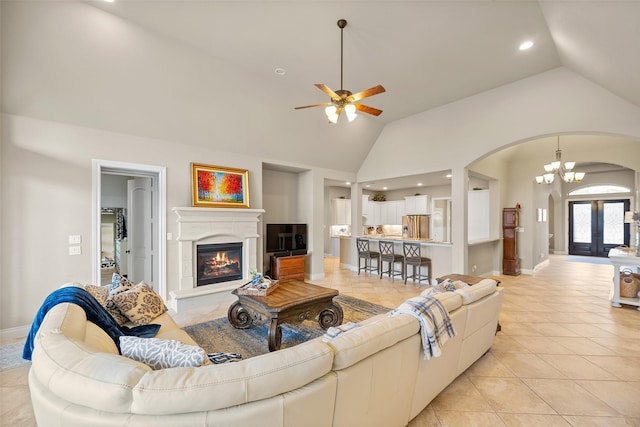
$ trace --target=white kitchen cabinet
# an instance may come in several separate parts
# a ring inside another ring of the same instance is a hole
[[[371,203],[372,216],[372,220],[371,225],[375,226],[382,225],[383,225],[382,207],[384,202],[376,202],[374,201],[369,203]]]
[[[373,223],[373,210],[372,203],[374,202],[369,201],[369,196],[367,195],[363,195],[362,198],[362,209],[363,221],[363,225],[372,225]]]
[[[468,192],[468,241],[474,241],[486,239],[490,238],[490,190],[474,190]]]
[[[430,214],[430,197],[427,195],[420,195],[418,196],[405,196],[405,215],[423,215]]]
[[[332,224],[339,225],[344,225],[342,224],[351,225],[351,199],[332,199]]]
[[[402,225],[402,217],[404,210],[404,201],[400,200],[395,201],[389,201],[383,202],[383,206],[382,223],[388,225]]]
[[[332,255],[338,257],[340,256],[340,237],[333,237],[331,238],[332,246]]]

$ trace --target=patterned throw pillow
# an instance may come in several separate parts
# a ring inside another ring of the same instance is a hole
[[[112,274],[112,280],[109,291],[111,295],[117,294],[133,288],[136,284],[127,278],[116,273]]]
[[[175,340],[167,340],[155,338],[142,338],[131,336],[120,336],[120,342],[121,354],[134,360],[144,363],[149,366],[154,370],[177,367],[197,367],[206,364],[209,360],[206,353],[202,348],[195,346],[187,345]]]
[[[89,284],[84,286],[84,289],[96,299],[101,306],[106,307],[106,301],[109,294],[109,289],[105,286],[98,286]]]
[[[165,304],[159,295],[155,293],[151,287],[144,283],[141,283],[130,289],[113,296],[112,298],[115,304],[122,314],[124,314],[130,321],[136,325],[143,325],[151,323],[153,319],[167,311]]]
[[[236,353],[216,352],[207,354],[208,359],[209,363],[205,362],[204,364],[221,364],[228,363],[237,362],[242,360],[242,355]]]
[[[112,277],[112,282],[109,291],[109,295],[106,300],[105,307],[119,325],[124,325],[129,320],[119,309],[113,299],[114,296],[131,289],[136,285],[125,277],[118,274],[114,273]]]

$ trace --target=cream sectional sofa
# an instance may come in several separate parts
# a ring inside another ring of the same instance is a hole
[[[87,320],[83,309],[72,303],[58,304],[48,312],[37,334],[29,377],[29,384],[36,420],[42,426],[216,426],[404,426],[427,406],[431,400],[489,349],[493,342],[503,297],[503,288],[475,285],[464,292],[438,294],[438,298],[448,310],[457,334],[445,344],[440,357],[424,360],[418,321],[409,314],[375,316],[328,342],[320,338],[289,348],[234,363],[187,368],[152,370],[145,364],[120,356],[111,338],[101,329]],[[157,337],[195,344],[189,335],[179,328],[167,312],[152,321],[162,325]]]

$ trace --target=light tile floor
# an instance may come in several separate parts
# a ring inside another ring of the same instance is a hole
[[[531,275],[497,277],[505,288],[505,298],[500,317],[502,331],[497,334],[492,349],[461,375],[410,423],[411,427],[442,426],[640,426],[640,312],[633,307],[612,308],[608,300],[613,267],[606,265],[566,261],[566,256],[550,256],[550,262]],[[393,307],[422,291],[409,283],[405,286],[401,280],[365,276],[340,268],[338,258],[326,258],[324,278],[313,283],[338,289],[342,293],[383,305]],[[28,366],[0,373],[0,425],[35,426],[29,396],[27,378]],[[182,326],[226,315],[226,307],[213,307],[209,310],[176,315],[176,319]]]

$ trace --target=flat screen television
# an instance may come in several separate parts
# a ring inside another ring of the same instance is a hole
[[[266,252],[293,252],[297,253],[306,252],[307,248],[307,224],[266,224]]]

